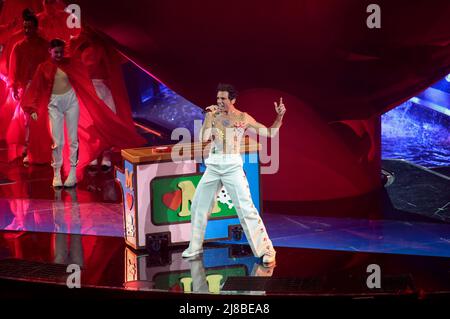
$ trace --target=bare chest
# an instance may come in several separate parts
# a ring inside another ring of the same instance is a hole
[[[67,75],[64,71],[59,68],[57,68],[57,70],[55,74],[55,82],[63,81],[67,81]]]
[[[217,128],[222,129],[234,129],[232,128],[241,129],[245,129],[247,126],[246,118],[245,117],[245,113],[241,112],[237,114],[229,114],[222,112],[217,115],[213,118],[213,122],[212,125]]]

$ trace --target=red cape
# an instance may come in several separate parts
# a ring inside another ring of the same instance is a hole
[[[5,0],[1,9],[0,14],[0,24],[5,24],[11,22],[14,18],[21,19],[22,13],[24,9],[28,8],[32,9],[34,13],[39,13],[42,9],[42,0]]]
[[[22,30],[18,30],[13,33],[7,38],[3,44],[3,48],[2,53],[0,57],[0,72],[6,76],[8,75],[9,69],[9,65],[11,53],[13,49],[16,44],[17,43],[24,38],[24,35]]]
[[[55,6],[51,6],[45,7],[43,11],[37,15],[39,22],[39,30],[43,37],[49,41],[53,39],[58,38],[63,40],[68,44],[71,38],[77,36],[80,32],[80,28],[69,28],[67,25],[67,20],[70,14],[64,11],[64,7],[57,4]]]
[[[116,108],[116,112],[117,116],[130,125],[134,125],[132,117],[131,108],[125,84],[123,79],[122,66],[123,57],[117,52],[115,48],[96,35],[92,34],[85,30],[77,37],[72,39],[70,43],[69,48],[73,58],[80,59],[86,67],[91,79],[104,79],[106,84],[111,91]]]
[[[18,103],[12,96],[11,90],[4,81],[0,81],[1,100],[0,109],[0,140],[4,140],[7,136],[7,132],[9,127]]]
[[[57,67],[66,73],[79,101],[80,107],[80,115],[78,131],[79,145],[79,163],[77,169],[77,176],[82,178],[82,170],[89,162],[98,157],[101,152],[111,147],[123,148],[136,147],[145,144],[145,139],[136,132],[132,124],[115,115],[98,96],[84,66],[77,59],[65,59],[58,64],[49,60],[39,65],[31,84],[24,96],[22,102],[22,108],[27,112],[38,112],[38,121],[30,121],[30,136],[28,152],[30,163],[48,163],[51,159],[51,137],[49,129],[48,113],[47,108]],[[64,156],[64,165],[66,172],[69,167],[68,156]]]
[[[32,78],[39,64],[48,59],[48,45],[47,41],[38,35],[30,38],[26,37],[17,43],[14,47],[11,54],[9,66],[9,82],[11,87],[25,89],[28,83]],[[25,145],[25,116],[20,108],[20,103],[13,103],[16,104],[14,115],[11,119],[7,132],[6,138],[8,146],[8,160],[13,160],[18,157],[22,156]]]

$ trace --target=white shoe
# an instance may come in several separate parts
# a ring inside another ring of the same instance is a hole
[[[189,258],[194,257],[203,253],[203,249],[201,248],[198,250],[191,250],[191,248],[190,247],[183,251],[182,256],[184,258]]]
[[[60,168],[54,168],[54,175],[52,183],[53,188],[54,187],[61,187],[63,186],[61,178]]]
[[[89,166],[97,166],[98,165],[98,161],[99,160],[95,159],[89,163]]]
[[[25,155],[23,159],[23,164],[29,164],[29,160],[28,155]]]
[[[274,264],[275,264],[276,251],[272,248],[267,251],[266,252],[263,257],[263,265],[266,266],[271,266]]]
[[[73,187],[75,186],[77,182],[76,175],[76,167],[71,167],[70,170],[69,175],[65,182],[64,181],[64,186],[67,187]]]

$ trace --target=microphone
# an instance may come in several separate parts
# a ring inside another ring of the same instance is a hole
[[[210,109],[208,109],[210,106],[209,107],[203,110],[202,109],[202,114],[211,113],[212,113],[214,112]],[[220,107],[216,105],[213,105],[216,107],[215,112],[221,112],[221,107]]]

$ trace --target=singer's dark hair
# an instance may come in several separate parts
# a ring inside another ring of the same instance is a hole
[[[238,94],[238,92],[233,85],[224,83],[219,83],[217,87],[217,92],[221,91],[224,92],[228,92],[228,96],[230,100],[237,98]]]
[[[63,47],[65,46],[65,42],[63,40],[55,38],[56,39],[52,39],[49,44],[51,49],[55,48],[56,47]]]
[[[35,25],[33,26],[38,27],[38,20],[34,13],[31,9],[27,8],[25,9],[24,9],[22,13],[22,17],[24,22],[26,21],[30,21]]]

